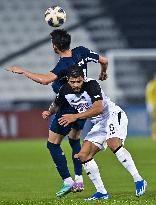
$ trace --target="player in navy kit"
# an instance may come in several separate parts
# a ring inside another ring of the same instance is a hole
[[[60,29],[56,29],[50,34],[52,42],[53,50],[58,54],[60,58],[57,64],[54,69],[47,73],[43,74],[33,73],[20,67],[11,67],[6,70],[15,73],[22,74],[27,77],[38,83],[45,85],[52,83],[52,86],[55,93],[58,93],[61,85],[66,81],[66,77],[69,67],[73,65],[79,65],[83,70],[85,75],[87,75],[87,63],[90,62],[100,63],[101,67],[101,71],[99,75],[99,80],[104,80],[108,77],[106,71],[108,62],[106,57],[100,55],[82,46],[77,47],[73,49],[70,49],[71,37],[69,33],[64,30]],[[58,122],[58,118],[64,114],[69,114],[77,111],[69,106],[64,109],[63,108],[57,112],[53,120],[50,124],[49,132],[49,136],[47,144],[48,148],[59,173],[62,178],[64,182],[62,189],[57,194],[57,196],[61,196],[68,192],[69,188],[74,184],[74,188],[80,191],[84,189],[82,174],[82,165],[78,160],[73,158],[74,167],[75,173],[75,184],[71,177],[68,169],[66,160],[65,155],[62,154],[62,150],[60,146],[62,140],[64,136],[68,135],[69,140],[72,150],[72,156],[80,151],[81,148],[80,143],[80,132],[83,128],[85,120],[79,120],[70,125],[66,127],[60,126]],[[49,113],[44,114],[47,118],[53,112],[50,106]]]

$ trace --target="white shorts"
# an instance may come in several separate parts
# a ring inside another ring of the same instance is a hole
[[[122,112],[111,112],[107,118],[105,118],[94,125],[90,131],[84,139],[84,141],[89,141],[93,143],[98,147],[101,149],[106,149],[107,147],[107,145],[106,140],[110,138],[116,137],[122,140],[123,145],[127,135],[127,133],[128,119],[124,111],[120,111]]]

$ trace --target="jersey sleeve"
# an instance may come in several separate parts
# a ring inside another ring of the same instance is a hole
[[[56,74],[59,79],[60,77],[60,75],[62,71],[62,67],[60,62],[58,62],[54,69],[49,72],[51,72],[55,74],[55,76]]]
[[[93,104],[94,102],[99,100],[103,100],[101,89],[100,85],[99,84],[96,80],[91,80],[88,85],[87,88],[87,92],[91,99],[91,100]]]
[[[81,49],[82,49],[85,56],[85,59],[86,63],[91,62],[93,62],[98,63],[99,59],[99,54],[97,54],[97,53],[93,51],[88,49],[89,48],[81,47]]]

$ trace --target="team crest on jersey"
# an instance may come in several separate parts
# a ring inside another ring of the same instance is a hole
[[[89,107],[89,105],[86,101],[84,102],[83,102],[77,105],[73,103],[73,106],[79,113],[87,111]]]
[[[84,111],[88,110],[89,106],[90,108],[89,104],[86,99],[85,96],[81,95],[79,98],[75,98],[70,101],[71,106],[73,106],[79,113],[82,112],[86,112]]]

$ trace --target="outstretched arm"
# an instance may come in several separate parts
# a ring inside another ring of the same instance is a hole
[[[106,80],[108,76],[107,71],[108,63],[108,59],[105,57],[100,55],[99,58],[99,62],[101,65],[101,73],[99,75],[99,80],[104,81],[102,80]]]
[[[53,74],[55,73],[50,72],[46,74],[43,74],[33,73],[24,69],[25,68],[17,67],[11,67],[6,69],[7,71],[19,74],[21,74],[34,81],[41,84],[46,85],[52,82],[57,79],[57,75]]]
[[[94,117],[102,113],[103,111],[103,101],[101,100],[97,100],[99,101],[95,101],[90,109],[84,112],[79,113],[75,114],[66,114],[64,115],[58,120],[60,125],[64,125],[65,127],[71,123],[77,120],[78,119],[84,119]]]

